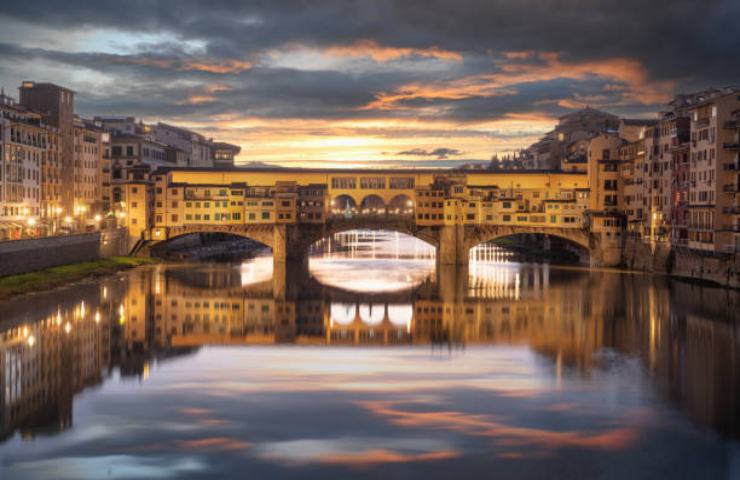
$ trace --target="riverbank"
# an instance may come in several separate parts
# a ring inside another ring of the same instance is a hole
[[[110,275],[119,271],[147,264],[157,263],[157,259],[119,256],[115,256],[93,261],[64,265],[31,272],[0,277],[0,300],[29,293],[49,290],[91,277],[97,277]]]

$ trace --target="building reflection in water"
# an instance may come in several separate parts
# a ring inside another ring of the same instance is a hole
[[[725,290],[704,288],[647,276],[508,263],[492,248],[471,264],[468,271],[441,271],[421,279],[410,279],[406,289],[365,293],[323,284],[305,268],[272,272],[272,262],[257,259],[240,266],[216,265],[160,266],[136,269],[93,285],[82,285],[63,294],[41,295],[32,314],[19,302],[8,304],[0,338],[0,401],[2,408],[0,440],[18,431],[27,436],[63,430],[72,424],[72,401],[75,394],[115,373],[140,378],[145,376],[151,362],[188,354],[205,345],[260,345],[283,344],[351,345],[394,345],[429,344],[460,348],[476,344],[523,345],[551,360],[556,377],[566,367],[585,373],[608,362],[612,351],[640,357],[651,374],[661,379],[662,391],[696,420],[735,437],[740,431],[737,387],[740,383],[740,335],[735,327],[738,293]]]

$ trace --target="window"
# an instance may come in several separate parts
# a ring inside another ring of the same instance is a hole
[[[390,189],[413,189],[415,185],[414,178],[412,177],[391,177],[389,180]]]
[[[270,218],[270,212],[262,212],[261,218],[264,220],[269,220]]]
[[[386,185],[384,177],[361,177],[360,183],[361,189],[385,189],[385,185]]]
[[[332,189],[356,189],[356,177],[335,177],[331,179]]]

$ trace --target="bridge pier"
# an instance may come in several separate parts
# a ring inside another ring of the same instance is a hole
[[[468,250],[465,238],[465,228],[461,225],[446,225],[439,228],[439,239],[437,251],[437,262],[441,265],[468,265]]]
[[[617,267],[623,264],[623,244],[622,239],[618,236],[612,236],[608,237],[603,234],[593,235],[590,247],[590,267]]]
[[[307,285],[310,278],[308,262],[308,257],[304,256],[303,260],[295,261],[286,261],[273,258],[273,276],[272,280],[273,286],[273,299],[278,300],[297,300],[302,289]]]

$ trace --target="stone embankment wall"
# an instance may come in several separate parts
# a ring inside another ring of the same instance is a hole
[[[623,253],[623,262],[625,267],[631,270],[645,271],[696,280],[713,282],[726,287],[740,288],[740,259],[737,254],[708,252],[697,251],[679,247],[675,248],[666,243],[649,244],[636,239],[629,238],[625,241]]]
[[[125,255],[127,236],[124,228],[99,232],[21,240],[17,240],[0,242],[0,276],[30,272],[56,266],[84,262],[117,255]]]

